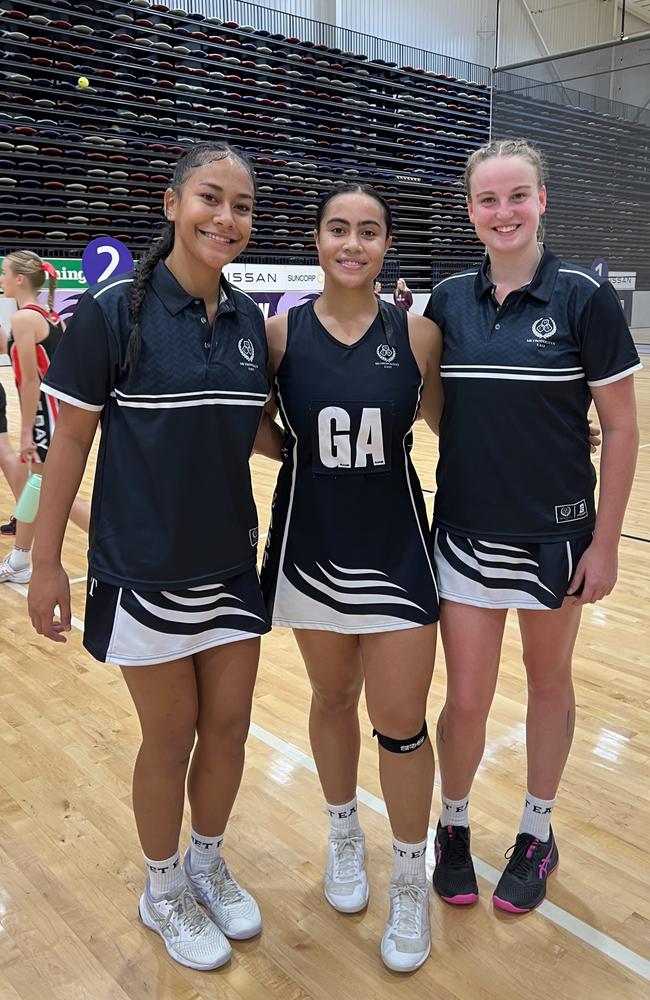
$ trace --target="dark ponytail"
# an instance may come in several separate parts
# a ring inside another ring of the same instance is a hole
[[[174,245],[175,226],[173,222],[168,221],[162,234],[139,260],[135,273],[129,304],[129,312],[133,322],[127,345],[126,357],[122,369],[122,375],[134,372],[141,352],[142,342],[140,327],[141,314],[150,277],[158,262],[170,255]],[[256,181],[253,166],[246,154],[222,141],[208,141],[192,144],[180,155],[175,167],[170,186],[176,193],[180,191],[188,175],[192,170],[218,160],[231,159],[241,164],[250,176],[254,193],[256,193]]]

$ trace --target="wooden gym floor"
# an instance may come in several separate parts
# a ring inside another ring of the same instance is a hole
[[[387,971],[377,952],[387,911],[386,888],[391,865],[390,832],[381,801],[372,733],[364,712],[360,781],[361,819],[366,831],[371,898],[367,912],[352,917],[335,913],[323,900],[321,883],[328,825],[307,739],[308,685],[291,632],[279,628],[264,640],[244,781],[227,833],[226,856],[238,878],[258,896],[265,923],[260,939],[235,944],[231,965],[209,974],[176,966],[136,915],[144,873],[130,805],[131,767],[139,744],[137,722],[118,668],[95,663],[82,647],[77,627],[65,647],[48,643],[34,634],[26,615],[25,587],[0,585],[0,1000],[152,1000],[243,1000],[331,1000],[434,997],[438,1000],[548,1000],[640,1000],[650,995],[650,830],[648,637],[650,618],[650,371],[637,376],[641,431],[638,472],[621,543],[619,584],[608,600],[585,609],[575,664],[578,714],[575,738],[554,818],[562,859],[542,909],[521,919],[492,911],[491,891],[518,826],[525,777],[524,726],[526,689],[514,618],[508,625],[501,675],[489,726],[488,745],[471,800],[473,844],[481,890],[480,903],[467,911],[431,899],[433,954],[420,971],[407,977]],[[63,558],[71,579],[75,624],[81,627],[84,612],[85,538],[75,526],[69,528]],[[419,424],[414,455],[424,490],[433,489],[436,442]],[[253,462],[261,530],[265,532],[276,469],[258,457]],[[432,729],[444,696],[444,659],[439,649],[428,713]],[[17,445],[18,408],[10,369],[2,368],[0,378],[8,392],[11,438]],[[13,509],[8,487],[0,476],[0,515]],[[81,492],[89,496],[95,452]],[[436,784],[432,822],[435,827],[439,789]],[[11,545],[1,540],[0,558]]]

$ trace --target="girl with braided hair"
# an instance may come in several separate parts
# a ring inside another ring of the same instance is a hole
[[[228,938],[250,938],[261,930],[261,916],[254,898],[236,882],[220,854],[224,832],[241,780],[261,635],[270,629],[256,570],[257,520],[248,465],[268,392],[266,340],[262,315],[255,303],[224,280],[223,268],[245,249],[251,233],[255,180],[249,160],[223,142],[205,142],[190,146],[180,157],[163,201],[167,225],[133,273],[104,281],[83,295],[44,386],[61,405],[59,428],[51,454],[44,497],[46,512],[37,534],[29,609],[36,632],[60,643],[70,629],[70,589],[59,559],[62,531],[99,419],[102,432],[93,495],[84,645],[99,661],[119,663],[139,716],[143,737],[134,772],[133,805],[148,876],[138,909],[144,924],[161,936],[171,957],[192,969],[211,969],[226,963],[232,954]],[[192,820],[191,844],[182,860],[178,852],[186,777]],[[180,519],[190,497],[191,517]]]
[[[43,392],[41,384],[65,330],[65,325],[53,308],[57,277],[55,268],[32,251],[20,250],[7,255],[3,260],[0,284],[5,296],[16,300],[18,308],[11,318],[11,332],[6,345],[14,371],[21,409],[20,464],[10,465],[8,482],[17,497],[22,490],[32,463],[39,464],[44,462],[50,446],[58,414],[58,403]],[[29,560],[34,531],[34,524],[16,523],[14,551],[0,564],[0,582],[28,583],[31,576]],[[72,519],[85,531],[88,527],[88,504],[75,500],[70,513]],[[48,280],[47,309],[38,302],[38,294]]]

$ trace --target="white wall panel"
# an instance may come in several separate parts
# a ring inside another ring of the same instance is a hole
[[[343,27],[484,65],[493,65],[495,44],[496,0],[403,0],[337,0],[338,23]]]
[[[499,64],[503,65],[582,47],[609,40],[614,37],[616,0],[548,0],[501,0]]]
[[[334,24],[336,23],[336,0],[264,0],[259,5],[261,6],[277,10],[285,13],[304,17],[314,20],[325,21]]]

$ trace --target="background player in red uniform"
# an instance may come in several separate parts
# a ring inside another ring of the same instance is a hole
[[[23,464],[19,466],[10,484],[18,495],[23,488],[30,466],[45,462],[54,431],[59,409],[58,402],[41,391],[41,385],[66,326],[53,309],[57,277],[54,267],[31,251],[18,250],[3,259],[0,281],[4,296],[16,299],[18,308],[11,318],[11,330],[8,347],[21,403],[20,458]],[[28,583],[31,575],[29,560],[35,524],[17,523],[14,550],[0,565],[0,582]],[[70,513],[71,519],[84,530],[88,530],[89,506],[82,501],[75,500]],[[47,309],[39,303],[38,295],[47,281],[48,290]]]

